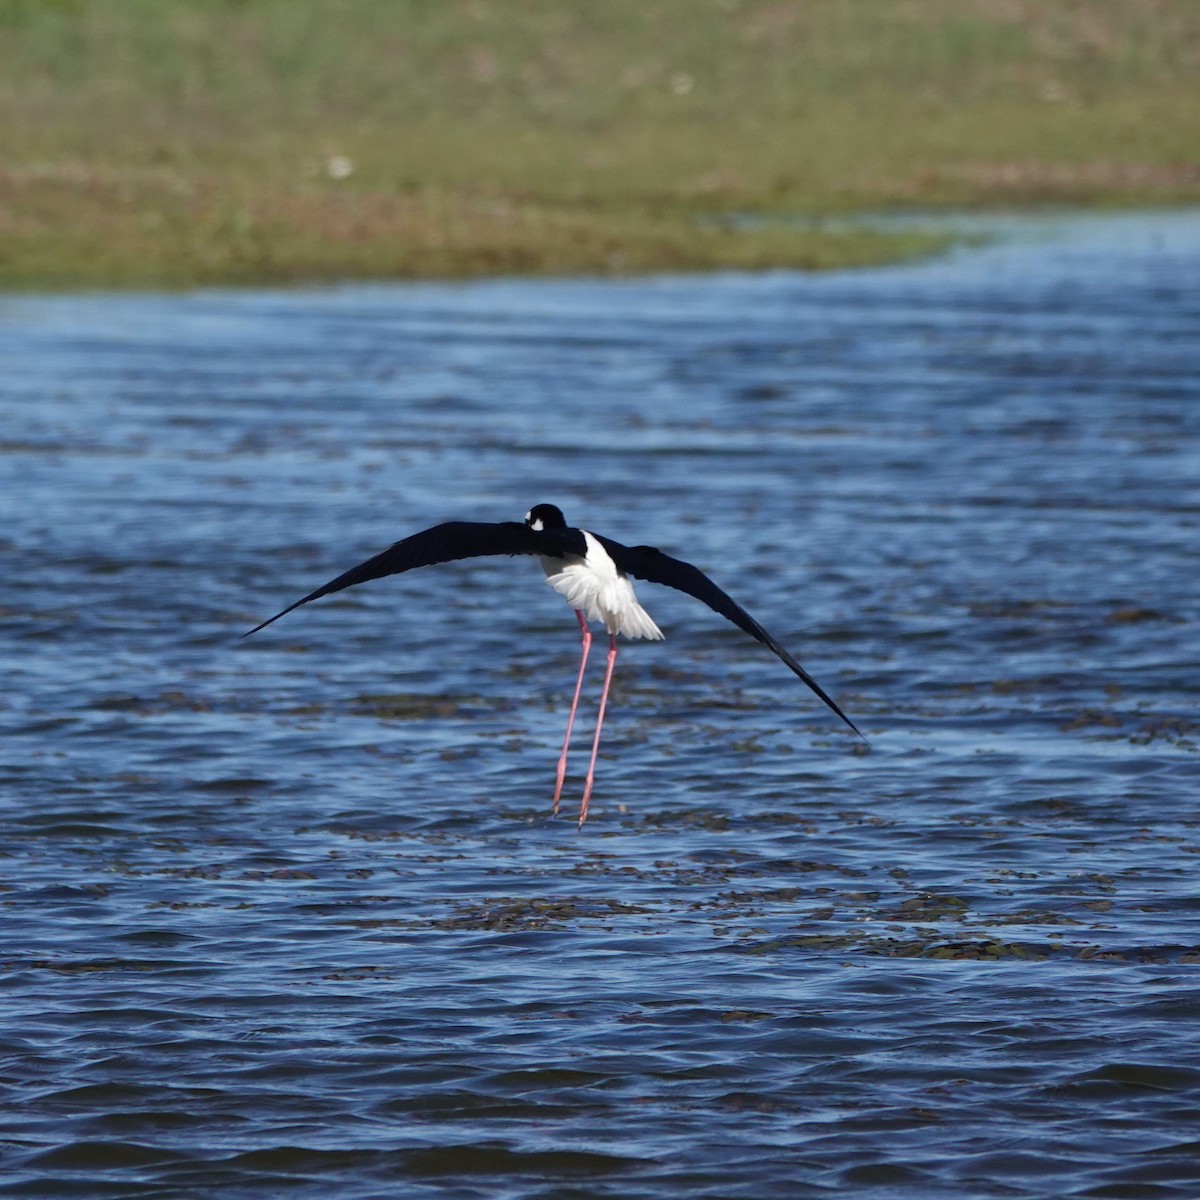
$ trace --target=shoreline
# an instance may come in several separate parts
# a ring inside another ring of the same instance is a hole
[[[9,243],[0,266],[0,296],[116,292],[173,292],[212,288],[301,288],[357,284],[465,282],[507,278],[564,279],[579,277],[622,279],[732,271],[823,271],[898,265],[999,238],[1014,226],[1032,227],[1036,223],[1195,212],[1196,203],[1073,205],[1044,204],[879,210],[826,216],[748,213],[696,216],[673,227],[670,237],[657,225],[657,237],[633,238],[630,246],[585,239],[580,228],[574,249],[557,243],[552,254],[511,242],[499,248],[479,239],[464,247],[442,244],[413,248],[397,241],[359,239],[351,256],[330,245],[325,255],[288,253],[296,248],[287,240],[259,236],[250,255],[242,242],[210,243],[172,257],[163,246],[146,258],[112,257],[58,258],[55,270],[24,261]]]
[[[898,262],[940,249],[947,240],[916,228],[887,227],[887,214],[999,208],[1136,208],[1200,203],[1200,162],[1193,115],[1200,104],[1200,6],[1169,0],[1151,6],[1050,1],[964,5],[961,0],[834,0],[818,5],[758,0],[613,1],[602,6],[531,0],[517,9],[488,0],[296,0],[125,0],[118,5],[59,0],[3,6],[0,64],[0,290],[118,289],[589,274],[625,277],[672,271],[819,269]]]

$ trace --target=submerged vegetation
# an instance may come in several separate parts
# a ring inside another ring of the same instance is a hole
[[[898,207],[995,204],[1181,202],[1200,198],[1200,159],[1193,116],[1200,108],[1200,6],[1189,0],[784,0],[607,0],[444,0],[0,0],[0,283],[8,286],[155,285],[312,279],[855,264],[926,250],[929,234],[880,232],[843,219],[850,214]],[[779,218],[745,223],[745,213]]]

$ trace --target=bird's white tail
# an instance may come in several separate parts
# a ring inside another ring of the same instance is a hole
[[[663,640],[664,635],[637,600],[629,580],[622,575],[599,582],[591,572],[581,570],[575,567],[548,576],[545,581],[574,608],[584,613],[588,620],[602,622],[609,634],[620,634],[627,637]]]

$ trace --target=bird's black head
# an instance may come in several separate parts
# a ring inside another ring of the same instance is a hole
[[[560,509],[553,505],[547,504],[537,504],[526,515],[524,525],[535,531],[562,529],[567,527],[565,519]]]

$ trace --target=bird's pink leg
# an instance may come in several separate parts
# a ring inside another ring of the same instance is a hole
[[[553,814],[557,817],[565,777],[570,739],[578,705],[592,638],[583,611],[575,610],[582,632],[582,653],[572,706],[569,717],[561,755],[558,763],[556,785],[553,801]]]
[[[590,797],[594,781],[595,767],[607,701],[617,655],[616,634],[610,634],[610,647],[607,657],[607,665],[602,695],[600,701],[590,763],[586,778],[585,787],[579,819],[579,828],[586,821]]]

